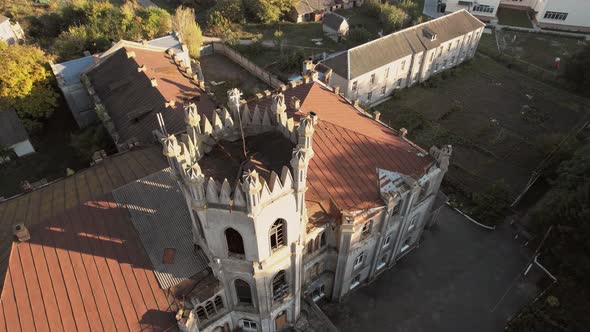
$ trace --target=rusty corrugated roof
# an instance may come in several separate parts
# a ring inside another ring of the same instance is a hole
[[[308,83],[283,91],[288,106],[287,111],[297,121],[301,115],[314,111],[318,116],[319,121],[315,128],[313,143],[314,157],[312,158],[308,174],[308,199],[318,201],[333,201],[340,210],[359,210],[383,205],[379,192],[377,168],[386,169],[417,178],[424,174],[434,160],[428,153],[405,139],[400,137],[397,132],[378,122],[355,108],[344,98],[336,95],[327,88],[317,83]],[[271,98],[267,97],[262,99],[249,101],[253,108],[257,102],[262,110],[271,106]],[[289,102],[293,96],[302,102],[299,110],[292,109]]]
[[[159,170],[168,166],[158,146],[110,157],[98,165],[32,192],[15,198],[0,204],[0,221],[4,229],[2,233],[0,269],[4,283],[0,299],[0,330],[15,331],[54,331],[125,330],[140,331],[163,330],[176,324],[173,313],[169,312],[169,300],[164,291],[160,289],[149,260],[140,243],[130,222],[127,209],[115,203],[111,193],[113,189]],[[11,226],[22,222],[29,228],[31,240],[21,243],[13,242]]]

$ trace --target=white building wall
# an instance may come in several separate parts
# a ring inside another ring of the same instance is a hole
[[[473,14],[477,16],[484,17],[494,18],[496,16],[498,8],[500,4],[500,0],[481,0],[475,1],[470,5],[465,5],[459,4],[459,0],[447,0],[443,1],[446,5],[445,12],[454,12],[459,10],[466,9]],[[479,5],[494,7],[491,12],[477,10]]]
[[[586,0],[537,0],[538,2],[533,9],[537,12],[536,19],[539,23],[563,25],[578,27],[590,27],[590,1]],[[551,18],[545,18],[547,12],[566,13],[567,15],[566,20]]]
[[[501,5],[507,5],[525,7],[534,8],[534,7],[539,0],[501,0]]]

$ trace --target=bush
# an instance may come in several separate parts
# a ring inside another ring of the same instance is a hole
[[[85,160],[91,160],[92,156],[96,151],[103,150],[112,150],[113,146],[112,141],[108,133],[102,124],[98,124],[86,128],[77,133],[71,135],[70,140],[70,144],[77,152],[80,157]]]
[[[473,210],[473,216],[482,223],[489,225],[495,225],[502,222],[508,214],[510,207],[510,193],[506,184],[500,181],[495,183],[484,190],[483,192],[474,194],[473,199],[475,206]]]
[[[210,19],[211,15],[219,15],[232,23],[242,23],[244,20],[244,11],[243,4],[241,0],[219,0],[209,11],[208,16]],[[210,21],[208,18],[208,25]],[[216,20],[213,20],[214,23]]]
[[[202,32],[195,20],[195,14],[193,9],[181,6],[177,8],[172,19],[172,23],[174,30],[178,32],[182,38],[184,43],[186,43],[191,57],[200,57],[200,49],[202,45]]]
[[[264,23],[274,23],[285,17],[294,6],[294,0],[245,0],[245,9],[247,16],[257,22]]]
[[[354,46],[360,45],[365,43],[369,41],[371,36],[370,32],[365,28],[363,27],[357,27],[350,29],[348,35],[348,41]]]

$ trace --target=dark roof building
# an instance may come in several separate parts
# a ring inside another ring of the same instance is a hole
[[[13,149],[17,156],[21,156],[35,152],[29,141],[29,136],[16,112],[12,109],[4,110],[0,109],[0,146]]]
[[[152,131],[158,128],[156,113],[162,113],[171,133],[177,133],[184,130],[183,117],[184,119],[183,106],[188,103],[196,103],[201,111],[208,115],[216,108],[203,89],[202,81],[193,73],[188,64],[179,61],[173,52],[165,52],[161,50],[144,49],[126,46],[115,51],[87,73],[97,108],[100,117],[103,108],[102,120],[120,150],[126,150],[131,143],[150,144],[153,140]]]

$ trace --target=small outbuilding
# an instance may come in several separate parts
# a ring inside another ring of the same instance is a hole
[[[21,121],[15,111],[11,109],[5,110],[0,108],[0,145],[10,149],[19,157],[34,153],[35,151],[29,140],[29,137]]]
[[[331,39],[338,42],[344,37],[348,35],[349,30],[349,26],[348,22],[346,18],[342,16],[332,12],[328,12],[323,16],[322,27],[324,33]]]
[[[9,18],[2,15],[0,15],[0,39],[10,45],[24,40],[24,31],[18,23],[11,23]]]

